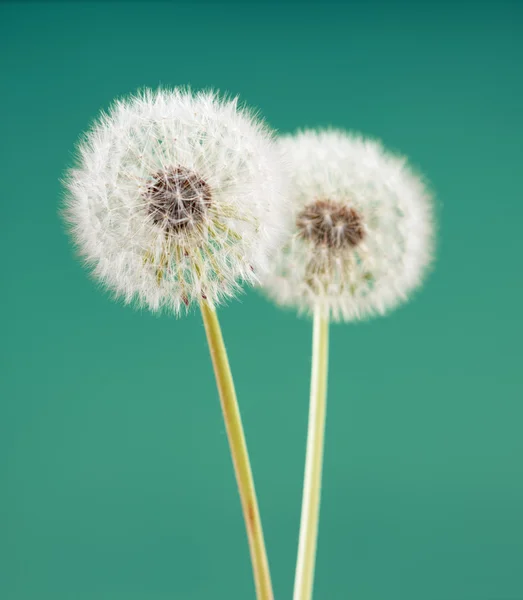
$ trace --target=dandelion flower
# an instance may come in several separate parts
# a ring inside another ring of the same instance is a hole
[[[235,294],[243,282],[254,283],[267,267],[269,254],[279,245],[279,234],[286,209],[281,194],[280,159],[269,130],[247,110],[239,108],[236,100],[225,100],[210,92],[193,95],[188,90],[150,91],[116,102],[107,114],[101,116],[79,145],[77,166],[70,171],[67,181],[66,217],[79,250],[91,266],[96,277],[127,302],[134,300],[154,311],[164,308],[176,313],[196,302],[201,309],[217,383],[246,524],[258,600],[272,600],[273,596],[261,524],[249,459],[230,368],[215,308],[220,301]]]
[[[405,300],[420,283],[432,256],[433,221],[430,197],[422,181],[409,167],[405,158],[388,153],[379,142],[337,131],[306,131],[294,136],[283,136],[280,141],[281,151],[288,164],[290,181],[289,192],[293,215],[293,225],[284,247],[277,255],[270,273],[264,280],[264,286],[270,296],[280,305],[296,307],[300,312],[312,314],[317,310],[331,320],[351,321],[386,312]]]
[[[115,103],[107,114],[102,115],[79,144],[77,166],[69,172],[66,214],[79,250],[100,280],[128,303],[134,299],[154,311],[164,307],[178,313],[182,306],[206,298],[213,305],[236,293],[242,281],[252,284],[267,267],[267,258],[277,242],[284,204],[280,199],[281,173],[270,130],[245,109],[239,109],[236,101],[223,100],[211,92],[194,95],[187,91],[175,90],[144,93]]]
[[[301,521],[294,593],[294,600],[310,600],[312,596],[319,515],[326,406],[329,320],[351,321],[386,312],[399,304],[420,284],[432,255],[433,223],[430,197],[421,179],[409,168],[406,159],[389,153],[378,142],[338,131],[305,131],[295,136],[283,136],[280,141],[282,156],[288,165],[290,182],[289,187],[293,221],[286,240],[276,255],[270,272],[263,282],[268,293],[277,303],[314,315],[309,420]]]

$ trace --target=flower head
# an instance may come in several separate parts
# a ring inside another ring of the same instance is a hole
[[[134,299],[153,310],[165,307],[178,312],[182,306],[205,299],[214,304],[235,293],[243,280],[253,284],[268,265],[268,256],[278,244],[285,207],[280,197],[281,184],[280,159],[269,130],[248,111],[239,108],[236,100],[229,101],[209,92],[194,95],[185,90],[146,92],[115,103],[107,114],[102,115],[80,143],[77,167],[71,170],[67,182],[66,216],[79,249],[99,279],[128,302]]]
[[[420,283],[432,256],[433,240],[433,224],[431,199],[421,179],[409,168],[405,159],[386,152],[379,142],[340,131],[305,131],[293,136],[283,136],[279,141],[282,157],[288,165],[290,181],[289,190],[293,221],[284,244],[275,256],[270,273],[263,279],[263,285],[270,296],[281,305],[297,307],[301,312],[312,313],[317,310],[331,319],[348,321],[384,313],[404,300]]]

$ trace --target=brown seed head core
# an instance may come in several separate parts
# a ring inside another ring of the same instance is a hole
[[[195,224],[202,221],[211,203],[212,194],[209,185],[192,171],[183,167],[177,167],[157,172],[152,175],[152,179],[148,183],[143,195],[147,202],[147,209],[152,218],[154,223],[162,226],[166,231],[174,233],[193,228]]]
[[[298,215],[296,223],[299,236],[303,239],[310,241],[316,246],[320,246],[337,249],[357,246],[364,239],[365,233],[361,217],[355,209],[341,203],[328,200],[316,200],[306,206]]]

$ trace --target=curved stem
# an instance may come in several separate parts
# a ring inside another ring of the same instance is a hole
[[[328,370],[328,343],[329,321],[317,310],[314,316],[312,354],[312,366],[307,444],[303,495],[298,554],[295,579],[294,600],[308,600],[312,599],[320,506],[322,472],[326,408],[327,374]]]
[[[239,491],[249,543],[257,600],[273,600],[273,593],[260,516],[243,428],[232,376],[216,312],[205,302],[201,302],[201,309],[218,389]]]

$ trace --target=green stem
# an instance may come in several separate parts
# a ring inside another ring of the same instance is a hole
[[[325,423],[328,362],[328,344],[329,322],[317,309],[314,316],[312,354],[312,367],[308,431],[303,496],[299,542],[294,591],[294,600],[311,600],[313,588],[320,505]]]
[[[210,307],[207,302],[201,302],[201,309],[218,389],[239,491],[249,543],[257,600],[273,600],[273,593],[260,516],[244,433],[229,363],[218,319],[215,310]]]

